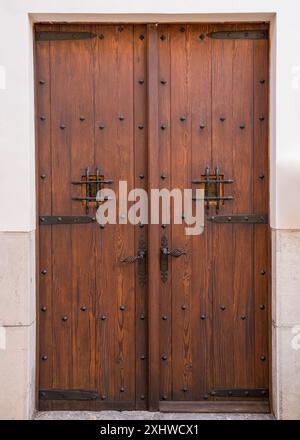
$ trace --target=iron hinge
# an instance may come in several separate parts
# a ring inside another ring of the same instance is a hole
[[[207,34],[209,38],[216,39],[251,39],[255,40],[260,39],[268,39],[269,34],[267,29],[263,29],[265,30],[253,30],[231,31],[220,31],[212,32]]]
[[[259,398],[257,397],[265,398],[269,396],[269,390],[267,389],[262,388],[258,388],[256,389],[216,389],[209,391],[209,395],[213,397],[254,397]]]
[[[96,217],[86,216],[40,216],[39,219],[39,224],[42,225],[50,225],[69,224],[84,224],[91,223],[96,221]]]
[[[56,31],[37,31],[36,34],[36,41],[44,41],[65,40],[80,40],[91,39],[96,37],[96,34],[89,32],[74,32],[66,31],[68,32]]]
[[[254,224],[258,223],[263,224],[267,224],[268,222],[268,215],[266,214],[229,214],[225,215],[217,215],[209,217],[208,216],[208,220],[214,223],[235,223]]]
[[[56,390],[52,389],[54,390],[40,390],[39,392],[39,396],[41,400],[70,400],[81,401],[96,400],[100,399],[100,397],[97,393],[93,391],[81,390]]]

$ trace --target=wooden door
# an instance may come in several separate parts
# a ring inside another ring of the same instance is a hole
[[[176,24],[160,26],[151,30],[158,35],[151,40],[158,53],[157,75],[158,79],[157,91],[158,101],[157,134],[160,188],[205,188],[205,226],[203,234],[194,236],[185,235],[185,225],[161,225],[160,231],[156,231],[156,247],[167,245],[168,250],[177,249],[184,251],[185,255],[168,256],[168,275],[160,274],[158,305],[151,305],[159,315],[159,338],[155,325],[150,328],[150,340],[160,340],[156,363],[152,367],[153,381],[159,370],[160,385],[149,393],[160,398],[160,410],[197,411],[241,410],[252,411],[263,411],[267,409],[270,361],[268,340],[269,328],[268,280],[270,272],[269,261],[268,194],[268,49],[267,26],[257,24],[237,25]]]
[[[38,364],[39,409],[159,409],[163,411],[266,411],[268,407],[269,379],[269,281],[270,273],[268,211],[268,27],[264,24],[215,25],[203,24],[180,24],[142,25],[37,25],[36,30],[36,73],[37,179],[39,215],[38,266]],[[205,189],[205,230],[201,235],[186,236],[184,224],[134,225],[122,224],[123,212],[115,224],[99,225],[95,220],[95,192],[101,187],[114,189],[118,201],[118,184],[123,180],[127,181],[129,190],[133,188]],[[145,250],[148,258],[131,263],[122,262],[124,257],[137,255]],[[161,250],[182,250],[166,257]]]
[[[146,156],[147,125],[146,121],[145,25],[62,26],[40,25],[36,27],[36,69],[37,123],[39,234],[39,263],[38,267],[39,289],[38,306],[39,326],[38,373],[39,409],[146,409],[147,393],[146,299],[146,285],[138,264],[122,263],[121,258],[134,255],[147,239],[147,228],[137,225],[106,224],[104,228],[95,221],[96,204],[94,200],[97,187],[109,187],[116,192],[117,200],[119,180],[127,180],[128,188],[145,187],[147,181]]]

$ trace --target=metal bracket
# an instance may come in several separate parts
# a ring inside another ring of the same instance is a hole
[[[208,220],[214,223],[235,223],[254,224],[258,223],[263,224],[267,224],[268,222],[268,215],[266,214],[228,214],[226,215],[219,215],[208,217]]]
[[[86,216],[40,216],[39,219],[39,224],[42,225],[49,225],[68,224],[84,224],[91,223],[96,221],[96,217]]]
[[[179,257],[186,254],[186,252],[182,250],[176,248],[170,251],[168,248],[168,239],[166,236],[162,236],[161,240],[160,257],[160,270],[161,278],[162,282],[166,282],[168,278],[168,257],[170,256],[178,258]]]
[[[210,396],[215,397],[258,397],[265,398],[269,396],[269,389],[259,388],[257,389],[216,389],[212,390],[209,392]]]
[[[83,401],[96,400],[100,399],[100,397],[97,393],[93,391],[81,390],[56,390],[52,389],[54,390],[40,390],[39,392],[39,396],[41,400],[66,400]]]
[[[138,262],[138,273],[139,285],[144,286],[146,282],[147,271],[146,264],[146,246],[145,241],[143,236],[141,236],[139,240],[139,243],[137,255],[133,256],[122,257],[120,261],[123,263],[131,263]]]
[[[208,37],[214,39],[255,39],[253,40],[262,39],[268,39],[269,35],[268,30],[264,29],[266,30],[254,30],[232,31],[220,31],[212,32],[207,34]]]
[[[36,34],[36,41],[45,41],[66,40],[80,40],[91,39],[96,37],[96,34],[89,32],[72,32],[50,31],[37,31]]]

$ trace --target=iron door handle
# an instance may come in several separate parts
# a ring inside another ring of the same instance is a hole
[[[186,252],[182,250],[176,248],[170,251],[167,247],[161,247],[161,254],[164,256],[168,256],[177,257],[175,258],[182,256],[182,255],[186,255]]]
[[[146,257],[146,253],[145,251],[141,251],[135,256],[130,256],[122,257],[120,261],[123,263],[135,263],[133,262],[144,260]]]
[[[161,238],[160,257],[160,273],[162,282],[166,282],[168,278],[168,258],[169,256],[178,258],[179,257],[183,255],[186,255],[186,251],[176,248],[172,250],[169,250],[168,245],[168,239],[165,235]]]
[[[129,256],[123,257],[119,260],[123,263],[131,263],[138,262],[138,266],[137,271],[138,281],[140,286],[144,286],[146,284],[147,274],[146,256],[147,256],[146,246],[145,239],[142,235],[139,240],[137,255],[133,256]]]

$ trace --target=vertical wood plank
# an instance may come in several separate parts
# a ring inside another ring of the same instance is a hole
[[[179,258],[169,258],[170,272],[172,279],[172,348],[173,398],[177,400],[190,400],[192,376],[191,328],[190,324],[191,314],[191,237],[185,234],[185,223],[177,225],[172,223],[172,242],[169,247],[182,249],[187,253]],[[182,191],[190,186],[191,178],[191,124],[190,101],[191,97],[190,80],[190,40],[186,25],[174,25],[170,33],[171,67],[172,76],[171,81],[171,152],[171,187],[180,189]],[[182,206],[182,214],[184,214]]]
[[[192,396],[194,400],[202,400],[211,386],[210,379],[212,368],[211,338],[212,322],[212,301],[211,282],[212,260],[211,250],[212,240],[212,225],[206,220],[204,231],[201,235],[192,237],[192,285],[191,310],[192,344],[192,388],[193,392]],[[211,72],[212,68],[211,61],[211,39],[204,36],[209,32],[209,25],[203,24],[199,25],[190,25],[191,39],[191,110],[192,124],[191,155],[192,179],[199,179],[208,164],[211,168],[211,142],[212,138],[211,121]],[[194,189],[199,185],[192,185]]]
[[[147,82],[146,59],[147,37],[147,29],[145,25],[134,25],[134,32],[133,40],[134,52],[134,79],[133,83],[134,101],[134,153],[135,161],[134,176],[135,188],[142,188],[147,191],[148,178],[147,159],[147,138],[148,128],[146,100],[147,100]],[[136,298],[135,317],[136,351],[135,355],[136,359],[136,409],[143,410],[147,409],[147,379],[148,373],[147,362],[141,362],[140,356],[144,353],[147,357],[147,324],[148,320],[147,303],[147,279],[142,285],[139,278],[139,264],[135,265]],[[147,232],[147,225],[137,225],[135,228],[135,251],[136,253],[142,238],[147,246],[148,237]]]
[[[160,323],[160,336],[159,340],[160,348],[160,356],[164,355],[168,357],[164,362],[160,362],[160,399],[166,400],[172,398],[172,281],[170,275],[166,282],[160,282],[160,309],[159,313]],[[170,128],[170,114],[171,104],[170,93],[171,81],[170,58],[170,42],[169,25],[160,25],[158,28],[158,61],[159,65],[158,84],[158,122]],[[160,173],[170,177],[171,171],[171,158],[170,129],[164,130],[159,129],[159,157]],[[160,235],[167,237],[169,243],[172,243],[171,233],[172,229],[170,225],[161,226]],[[169,177],[168,179],[160,181],[160,188],[164,187],[171,190],[171,181]]]
[[[149,361],[149,376],[148,380],[149,394],[148,404],[151,411],[158,410],[159,396],[159,382],[158,378],[160,373],[159,364],[159,290],[160,286],[159,281],[159,262],[160,234],[159,225],[149,224],[149,229],[148,252],[149,257],[148,264],[148,303],[149,325],[148,329],[149,333],[148,351]],[[158,41],[157,26],[150,24],[147,27],[147,67],[148,89],[148,177],[149,181],[148,190],[150,194],[151,188],[159,188],[159,183],[157,164],[159,157],[159,148],[158,125],[157,114],[158,116],[158,61],[157,57]],[[151,204],[149,207],[151,213]]]

